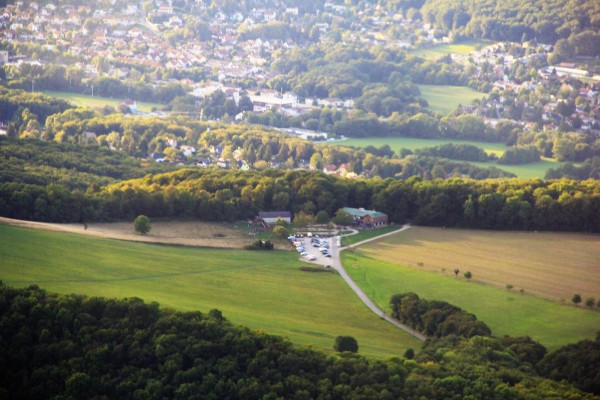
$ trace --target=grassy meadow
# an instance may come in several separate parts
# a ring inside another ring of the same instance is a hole
[[[337,274],[318,274],[299,270],[301,264],[295,252],[281,251],[265,252],[157,245],[88,237],[70,234],[33,230],[0,225],[0,279],[6,284],[22,288],[34,283],[49,291],[61,293],[75,293],[113,298],[138,297],[148,301],[156,301],[162,306],[184,311],[197,310],[205,312],[217,307],[232,322],[286,337],[298,344],[309,345],[324,351],[331,351],[336,335],[350,335],[356,338],[360,346],[359,353],[381,359],[403,354],[407,348],[420,348],[420,342],[371,313]]]
[[[582,305],[574,307],[569,299],[576,293],[584,297],[600,298],[600,235],[549,233],[501,232],[414,227],[398,235],[392,235],[343,254],[343,263],[349,274],[376,303],[387,309],[391,294],[412,291],[427,299],[445,300],[474,314],[489,325],[495,335],[529,335],[551,349],[586,338],[593,338],[600,327],[600,309],[588,310]],[[470,282],[462,276],[468,270],[474,275]],[[456,267],[461,271],[457,278],[453,272]]]
[[[412,150],[452,143],[468,144],[476,146],[484,150],[489,154],[494,154],[499,157],[503,154],[507,147],[501,143],[492,143],[472,141],[466,141],[451,139],[426,139],[403,137],[377,137],[373,138],[352,138],[334,143],[337,145],[348,146],[353,146],[361,148],[371,145],[377,147],[387,144],[397,154],[399,154],[400,149],[404,148]],[[515,174],[520,178],[526,179],[539,178],[544,178],[547,170],[550,168],[556,168],[562,164],[553,159],[545,158],[537,162],[519,165],[502,165],[495,162],[489,162],[485,163],[477,162],[468,162],[482,168],[494,166],[498,168]]]
[[[405,137],[371,137],[367,138],[352,138],[337,142],[334,144],[345,146],[353,146],[361,148],[371,145],[375,147],[380,147],[387,144],[397,155],[402,148],[408,149],[413,151],[418,149],[452,143],[468,144],[476,146],[484,150],[488,153],[493,153],[500,157],[507,148],[504,144],[498,143],[492,143],[472,141],[466,141],[451,139],[425,139]],[[479,163],[482,165],[487,165],[487,163]]]
[[[410,51],[412,55],[428,59],[435,60],[440,58],[449,54],[467,55],[472,52],[490,44],[488,42],[473,40],[467,40],[457,43],[440,45],[432,47],[426,47]]]
[[[503,165],[495,163],[489,163],[469,162],[472,164],[484,168],[492,165],[505,171],[513,173],[518,177],[523,179],[544,178],[548,169],[552,168],[556,168],[562,164],[554,159],[546,158],[542,158],[540,161],[518,165]]]
[[[96,107],[103,107],[107,105],[112,106],[117,106],[125,99],[119,99],[96,96],[86,95],[76,93],[52,91],[45,91],[44,94],[53,97],[68,101],[77,106]],[[138,112],[148,113],[151,112],[153,107],[162,107],[159,103],[144,102],[136,101]]]
[[[419,84],[418,87],[421,93],[421,97],[427,100],[429,104],[428,109],[445,115],[455,110],[460,105],[471,105],[473,100],[482,98],[488,95],[485,93],[479,92],[471,88],[462,86],[438,85],[431,85]]]

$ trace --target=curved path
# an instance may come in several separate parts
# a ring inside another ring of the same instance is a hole
[[[364,303],[370,309],[379,316],[389,322],[413,336],[422,341],[426,341],[427,337],[415,330],[401,323],[393,318],[378,307],[375,304],[350,277],[344,269],[339,256],[341,251],[358,246],[362,244],[401,232],[410,228],[410,224],[406,224],[401,229],[359,242],[346,247],[338,248],[332,239],[331,247],[332,249],[332,265],[339,273],[346,282]]]

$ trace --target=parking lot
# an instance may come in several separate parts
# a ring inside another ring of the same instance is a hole
[[[334,261],[337,260],[339,244],[337,237],[330,238],[312,237],[299,237],[291,236],[287,238],[295,246],[297,251],[302,259],[308,262],[313,263],[318,265],[334,267],[335,265]]]

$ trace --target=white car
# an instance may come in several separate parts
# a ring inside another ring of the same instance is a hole
[[[317,258],[313,255],[309,255],[305,257],[308,261],[315,261],[316,259]]]

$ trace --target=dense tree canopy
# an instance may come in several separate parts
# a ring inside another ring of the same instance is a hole
[[[0,284],[0,366],[0,396],[14,400],[40,398],[182,399],[206,398],[223,399],[395,399],[402,398],[406,400],[456,398],[496,400],[517,399],[566,398],[574,400],[598,400],[594,395],[586,394],[571,386],[539,377],[530,365],[522,362],[515,352],[504,345],[505,339],[477,336],[466,340],[452,335],[439,340],[429,340],[413,362],[397,357],[384,361],[369,360],[351,353],[328,355],[302,347],[296,347],[280,338],[234,325],[227,321],[217,309],[206,314],[198,311],[185,313],[162,309],[155,303],[147,304],[136,298],[117,300],[71,295],[50,294],[34,285],[23,289],[14,289]]]

